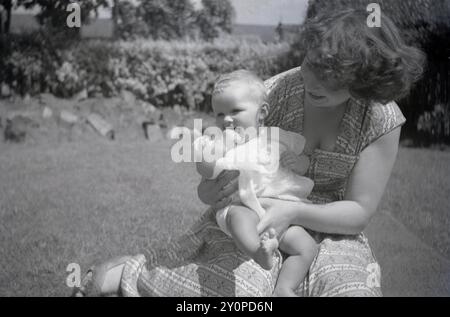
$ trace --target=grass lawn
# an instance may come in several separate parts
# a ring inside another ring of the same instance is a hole
[[[0,143],[0,296],[65,296],[71,292],[65,285],[66,267],[69,263],[79,263],[84,271],[93,263],[117,255],[138,253],[146,248],[161,245],[167,240],[177,238],[206,208],[196,197],[196,186],[199,180],[194,168],[187,164],[176,165],[171,161],[169,147],[166,143],[150,144],[144,141],[127,142],[123,141],[110,142],[95,138],[86,142],[62,143],[58,145],[13,145]],[[421,150],[402,149],[381,208],[387,210],[426,243],[439,251],[443,256],[450,258],[449,244],[450,206],[450,169],[449,165],[450,153]]]
[[[444,256],[450,260],[450,152],[446,152],[418,149],[402,148],[400,152],[380,209],[388,211],[418,237]]]

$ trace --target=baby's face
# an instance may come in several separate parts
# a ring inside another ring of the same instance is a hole
[[[245,85],[237,84],[232,84],[219,94],[213,96],[212,101],[212,105],[216,118],[216,125],[223,130],[229,128],[233,129],[240,128],[246,129],[250,127],[258,128],[258,117],[261,106],[254,96],[249,92],[249,88]]]

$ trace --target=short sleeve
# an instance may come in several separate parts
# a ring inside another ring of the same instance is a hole
[[[365,127],[364,135],[362,143],[362,149],[366,148],[369,145],[381,137],[391,132],[397,128],[402,126],[406,121],[406,119],[398,106],[395,102],[391,102],[387,104],[374,103],[369,107],[366,115],[365,122]]]

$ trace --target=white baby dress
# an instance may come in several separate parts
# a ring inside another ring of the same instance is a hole
[[[298,175],[291,171],[280,166],[279,162],[281,153],[288,150],[300,155],[303,151],[305,143],[304,137],[296,133],[285,131],[279,128],[260,128],[258,135],[244,143],[241,136],[233,130],[225,130],[225,138],[234,138],[235,145],[216,161],[212,179],[216,178],[223,170],[236,170],[240,171],[239,180],[239,202],[234,202],[216,213],[217,224],[224,233],[229,234],[226,224],[226,219],[228,211],[232,205],[241,204],[255,211],[261,219],[265,212],[257,198],[271,198],[294,201],[306,201],[314,185],[313,181],[303,176]],[[194,143],[194,152],[197,156],[199,152],[216,148],[217,142],[224,142],[223,139],[215,140],[209,136],[205,135],[196,139]]]

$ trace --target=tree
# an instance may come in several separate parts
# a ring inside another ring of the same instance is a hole
[[[118,28],[118,12],[119,0],[113,0],[112,15],[113,25],[114,31],[114,38],[117,38]]]
[[[4,11],[0,10],[0,34],[5,33],[9,33],[11,21],[12,0],[0,0],[0,6],[4,9],[2,10]]]
[[[17,0],[17,6],[23,6],[28,9],[34,8],[35,6],[39,6],[41,10],[36,16],[39,23],[52,33],[68,33],[66,32],[77,34],[79,30],[76,28],[68,28],[66,22],[68,13],[66,10],[68,5],[74,1],[66,0],[55,0],[51,1],[47,0]],[[81,7],[80,13],[82,22],[87,22],[92,11],[96,13],[100,6],[107,7],[110,5],[108,0],[80,0],[76,1]]]
[[[115,25],[116,29],[115,31],[116,37],[127,40],[143,37],[149,37],[149,30],[148,26],[139,14],[138,7],[129,1],[119,1],[115,6]]]
[[[280,21],[278,25],[275,30],[278,36],[278,40],[281,42],[284,41],[285,38],[284,33],[284,27],[281,21]]]
[[[235,17],[235,12],[233,7],[229,0],[202,0],[202,8],[199,12],[197,18],[197,24],[199,25],[201,36],[206,40],[210,40],[215,38],[219,36],[221,32],[231,33],[233,21]]]
[[[139,14],[148,26],[150,35],[153,39],[163,39],[167,40],[177,38],[183,38],[189,35],[195,21],[195,10],[190,0],[180,0],[176,1],[170,0],[151,0],[142,2],[139,8]]]
[[[150,37],[154,39],[163,39],[168,40],[199,36],[204,39],[210,40],[216,37],[222,32],[226,32],[230,33],[232,30],[232,21],[234,17],[234,10],[229,0],[203,0],[201,9],[196,10],[191,0],[148,0],[137,3],[124,0],[117,3],[117,28],[119,37],[123,39],[127,39],[139,37]]]

